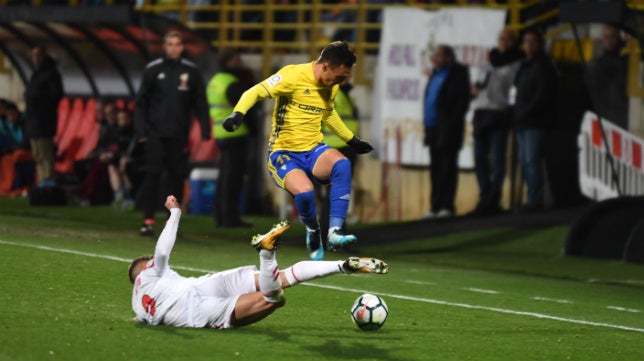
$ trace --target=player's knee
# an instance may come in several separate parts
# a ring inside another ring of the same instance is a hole
[[[334,163],[331,173],[331,182],[334,183],[340,181],[351,181],[352,173],[351,166],[351,162],[346,158],[342,158]]]
[[[309,190],[310,191],[299,193],[294,195],[294,199],[298,210],[304,209],[315,203],[315,195],[313,191]]]

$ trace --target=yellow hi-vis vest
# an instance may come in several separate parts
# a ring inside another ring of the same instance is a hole
[[[359,120],[354,117],[354,105],[352,99],[341,90],[339,90],[334,100],[334,106],[336,111],[348,129],[352,131],[357,136],[359,136]],[[342,148],[348,145],[334,133],[323,123],[322,126],[322,131],[324,134],[324,143],[333,148]]]
[[[232,113],[234,104],[230,104],[226,96],[226,91],[230,85],[239,81],[237,77],[230,73],[224,72],[218,72],[213,77],[208,84],[206,92],[207,98],[210,108],[209,112],[212,123],[212,134],[215,140],[219,140],[245,136],[250,132],[245,122],[234,132],[227,132],[223,127],[223,120]]]

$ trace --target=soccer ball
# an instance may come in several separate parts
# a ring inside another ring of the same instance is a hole
[[[361,329],[366,331],[371,330],[377,330],[383,326],[388,316],[389,311],[387,306],[383,299],[376,295],[370,294],[362,294],[354,303],[351,309],[351,316],[354,323]]]

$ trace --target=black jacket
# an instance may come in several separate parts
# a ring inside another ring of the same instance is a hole
[[[26,117],[25,128],[25,136],[28,138],[51,138],[56,134],[57,128],[57,118],[58,104],[64,95],[61,77],[57,69],[54,60],[46,55],[41,64],[32,75],[25,91]]]
[[[463,143],[465,115],[468,109],[471,98],[469,70],[466,66],[459,63],[455,63],[451,65],[451,69],[441,88],[437,103],[437,111],[436,128],[425,128],[425,144],[430,146],[439,148],[460,149]],[[425,100],[429,87],[429,81],[425,91]]]
[[[627,85],[628,63],[628,55],[621,53],[621,48],[615,51],[606,51],[589,65],[586,77],[590,94],[593,104],[594,110],[601,116],[618,125],[623,128],[628,129],[628,117],[629,99],[626,91]]]
[[[202,139],[206,140],[211,138],[209,110],[205,94],[205,88],[202,76],[194,64],[186,59],[175,61],[165,58],[160,58],[148,64],[143,74],[141,85],[135,103],[134,136],[137,140],[144,137],[163,138],[175,138],[187,141],[193,115],[197,117],[201,126]]]
[[[517,129],[526,128],[547,128],[554,124],[556,116],[556,100],[557,88],[556,71],[552,62],[546,54],[541,54],[532,59],[525,59],[523,60],[515,78],[516,96],[515,104],[513,108],[513,118],[514,124]]]

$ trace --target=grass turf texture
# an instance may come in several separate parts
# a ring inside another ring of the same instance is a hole
[[[416,240],[399,241],[393,233],[388,244],[369,245],[369,239],[359,238],[360,254],[381,257],[389,262],[391,273],[384,276],[355,275],[330,277],[286,290],[287,305],[259,324],[233,330],[180,329],[163,326],[151,327],[134,322],[130,307],[131,285],[127,278],[127,260],[153,252],[154,240],[136,235],[141,215],[133,212],[119,212],[111,208],[29,207],[25,200],[0,198],[0,360],[112,360],[135,359],[190,360],[509,360],[644,360],[644,266],[614,261],[572,258],[559,255],[567,229],[566,225],[528,230],[509,227]],[[270,217],[253,217],[254,230],[213,230],[211,217],[184,215],[170,264],[183,275],[200,275],[199,270],[220,270],[247,264],[258,264],[256,252],[248,245],[252,234],[266,231],[277,219]],[[390,308],[390,316],[383,329],[373,332],[361,332],[350,320],[349,307],[363,291],[381,295]],[[293,235],[305,234],[301,225],[294,224],[277,256],[282,267],[306,258],[303,241],[295,243]],[[347,253],[330,253],[326,259],[345,258]]]

